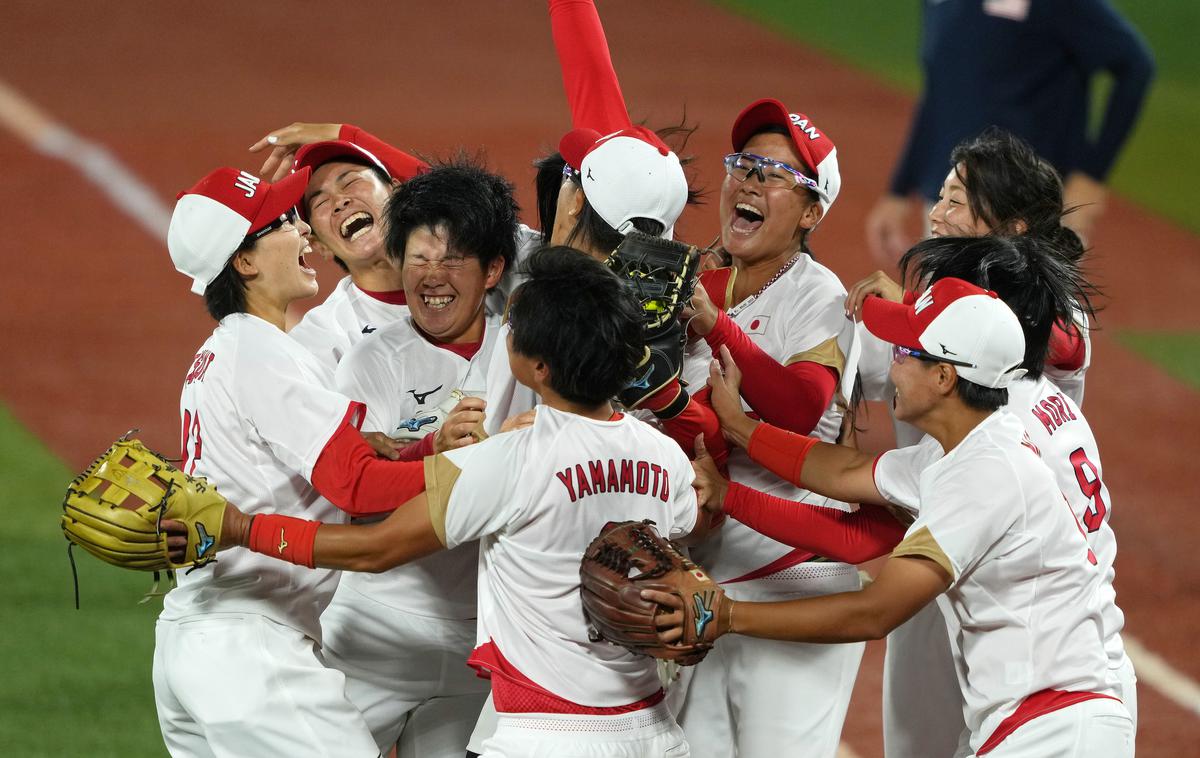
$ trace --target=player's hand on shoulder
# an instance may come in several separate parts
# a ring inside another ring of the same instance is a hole
[[[741,372],[726,346],[721,346],[717,357],[711,361],[709,383],[711,387],[710,403],[720,422],[723,435],[730,441],[744,448],[748,445],[749,438],[758,422],[752,419],[743,411],[740,393]]]
[[[481,426],[484,419],[486,403],[482,398],[468,396],[461,399],[449,413],[434,439],[434,451],[440,453],[464,447],[482,440]]]
[[[877,271],[853,285],[848,292],[845,303],[846,316],[857,321],[862,319],[862,304],[868,296],[878,296],[892,302],[901,302],[904,294],[903,287],[884,272]]]
[[[363,438],[379,457],[386,458],[390,460],[398,460],[400,457],[399,450],[409,444],[407,441],[403,441],[392,438],[380,432],[360,432]]]
[[[275,182],[287,175],[290,171],[295,153],[302,146],[316,142],[338,140],[342,124],[294,122],[288,126],[270,131],[249,148],[250,152],[258,152],[270,147],[271,151],[259,172],[259,176],[270,182]]]
[[[534,422],[536,414],[536,407],[527,411],[510,417],[502,423],[500,431],[501,433],[518,430],[532,426]]]

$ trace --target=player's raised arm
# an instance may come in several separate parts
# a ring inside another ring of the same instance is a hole
[[[845,446],[822,442],[814,438],[793,433],[751,418],[742,411],[739,391],[741,374],[728,349],[722,346],[720,362],[714,360],[710,369],[711,401],[727,439],[745,448],[753,460],[784,479],[815,492],[841,501],[884,505],[888,502],[877,489],[873,475],[874,457]]]

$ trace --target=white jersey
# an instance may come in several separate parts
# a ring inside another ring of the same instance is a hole
[[[515,235],[516,255],[511,267],[507,268],[497,286],[488,292],[485,301],[485,308],[489,315],[503,316],[506,312],[508,301],[515,289],[526,279],[520,272],[520,268],[530,255],[544,244],[541,232],[531,229],[523,224],[519,224]]]
[[[853,337],[853,325],[844,315],[845,290],[834,273],[807,255],[801,255],[790,269],[760,295],[728,309],[730,316],[758,347],[784,366],[808,360],[842,372]],[[729,520],[703,544],[693,549],[693,553],[719,582],[765,575],[760,570],[801,551],[769,538],[736,521]],[[850,506],[800,488],[753,462],[741,448],[731,450],[727,463],[731,480],[785,499],[846,510]],[[705,340],[697,340],[686,349],[682,377],[693,389],[707,384],[712,352]],[[829,442],[837,441],[842,415],[836,394],[810,436]],[[855,568],[841,563],[820,563],[818,572],[825,578],[837,572],[854,574]],[[791,570],[793,589],[802,589],[806,582],[805,571]],[[782,575],[771,580],[779,590],[785,589]],[[725,586],[736,593],[736,583]]]
[[[918,556],[936,561],[953,577],[943,605],[964,699],[964,716],[976,751],[1003,720],[1014,713],[1027,696],[1049,689],[1115,695],[1115,690],[1108,682],[1101,613],[1104,600],[1103,573],[1053,475],[1029,445],[1023,424],[1003,409],[986,418],[953,449],[930,464],[929,442],[881,454],[875,466],[876,487],[889,500],[895,491],[906,493],[915,474],[919,482],[919,514],[892,556]]]
[[[599,707],[622,706],[650,696],[661,688],[655,661],[606,642],[590,642],[583,615],[579,587],[579,563],[586,547],[608,521],[652,519],[662,535],[675,539],[691,533],[698,513],[691,465],[675,442],[629,415],[609,421],[597,421],[542,406],[532,427],[489,438],[484,442],[427,459],[427,495],[434,524],[450,547],[479,539],[478,640],[482,652],[494,648],[512,668],[547,692],[581,705]]]
[[[325,363],[331,372],[353,345],[381,327],[407,315],[409,311],[401,292],[385,300],[366,292],[354,284],[350,276],[344,276],[324,302],[307,312],[299,322],[288,333]]]
[[[482,344],[471,360],[431,343],[416,331],[410,315],[381,328],[368,340],[364,340],[350,350],[337,369],[335,383],[340,392],[368,406],[363,429],[406,439],[419,439],[440,429],[446,414],[457,401],[450,396],[457,390],[472,397],[485,395],[485,371],[497,341],[498,324],[487,324]],[[378,602],[429,617],[448,619],[474,619],[478,551],[474,542],[378,574],[344,573],[342,584]]]
[[[343,512],[318,494],[310,483],[313,466],[332,435],[347,419],[357,424],[362,407],[329,388],[333,379],[320,361],[276,326],[247,313],[227,316],[199,350],[186,377],[180,401],[184,443],[182,469],[192,474],[205,477],[245,513],[278,513],[338,524],[345,520]],[[244,550],[223,552],[214,564],[178,575],[178,587],[166,595],[162,619],[175,620],[196,614],[232,612],[261,614],[320,640],[318,618],[337,585],[337,573],[296,566]]]

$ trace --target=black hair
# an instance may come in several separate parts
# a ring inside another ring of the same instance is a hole
[[[579,184],[575,175],[567,180],[562,173],[566,162],[560,152],[553,152],[534,162],[537,169],[536,186],[538,215],[544,241],[549,241],[556,218],[557,204],[562,182],[566,180]],[[610,252],[620,245],[625,237],[605,221],[592,207],[585,194],[583,205],[576,223],[565,241],[566,245],[579,244]],[[675,152],[685,170],[695,159],[685,154],[686,144],[697,127],[686,125],[686,112],[680,123],[655,130],[655,134]],[[660,237],[666,228],[661,222],[645,218],[632,218],[630,222],[636,231]],[[703,191],[693,187],[692,179],[689,175],[686,205],[696,205],[702,203]]]
[[[1071,323],[1076,308],[1094,316],[1089,297],[1094,291],[1071,258],[1060,255],[1055,246],[1045,240],[1029,236],[999,237],[989,235],[982,237],[948,237],[924,239],[904,254],[898,263],[902,280],[915,290],[924,288],[943,278],[956,277],[993,291],[1013,310],[1021,325],[1025,339],[1025,357],[1022,365],[1031,379],[1041,376],[1048,351],[1052,326],[1055,322]]]
[[[218,322],[230,314],[247,312],[246,297],[247,287],[245,279],[235,268],[233,262],[238,254],[252,249],[256,243],[244,239],[228,260],[216,278],[210,282],[204,292],[205,306],[211,317]]]
[[[786,126],[775,124],[768,124],[754,132],[747,141],[760,134],[777,134],[787,137],[791,142],[791,132]],[[808,238],[815,229],[801,229],[799,242],[800,251],[815,259],[815,255],[808,245]],[[808,187],[804,187],[801,191],[805,193],[811,203],[820,203],[820,197],[815,191]],[[817,177],[813,175],[812,169],[805,165],[793,166],[793,167],[812,180],[817,181]]]
[[[996,410],[1008,404],[1009,394],[1007,388],[991,388],[966,380],[959,376],[955,386],[955,390],[960,400],[967,406],[975,410],[988,412]]]
[[[629,382],[644,356],[643,311],[632,291],[606,266],[576,249],[563,246],[541,247],[521,267],[526,280],[513,295],[509,309],[513,349],[524,356],[545,362],[549,371],[548,385],[567,401],[595,407],[617,395]]]
[[[513,197],[513,186],[504,178],[485,169],[480,158],[460,154],[447,161],[434,163],[433,167],[402,184],[395,190],[385,208],[387,256],[395,262],[403,262],[409,234],[422,227],[434,229],[442,225],[446,231],[448,248],[464,255],[477,258],[485,270],[496,258],[503,258],[506,267],[511,267],[515,258],[519,206]]]
[[[1057,246],[1059,254],[1078,262],[1085,252],[1082,242],[1076,233],[1062,224],[1064,212],[1063,183],[1057,171],[1037,154],[1029,144],[1012,134],[996,127],[990,127],[977,137],[962,142],[951,152],[951,164],[965,188],[971,211],[997,234],[1016,235],[1018,222],[1024,222],[1027,235],[1044,238]]]

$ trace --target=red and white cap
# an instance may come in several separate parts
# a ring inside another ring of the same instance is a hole
[[[291,174],[273,185],[247,172],[224,166],[211,172],[191,188],[180,193],[169,225],[167,240],[171,257],[177,270],[193,279],[192,292],[203,295],[207,287],[219,274],[246,236],[271,224],[301,201],[310,173],[307,168]]]
[[[323,164],[333,161],[344,161],[366,165],[379,171],[389,182],[395,179],[393,171],[378,157],[370,151],[352,142],[341,140],[332,140],[308,144],[298,150],[294,159],[293,170],[298,172],[306,168],[314,172]],[[298,202],[299,215],[307,221],[307,210],[305,202]]]
[[[638,125],[605,135],[588,128],[575,128],[560,140],[559,149],[568,165],[579,171],[581,185],[589,203],[605,222],[622,234],[633,231],[632,218],[646,218],[661,222],[665,229],[661,237],[672,239],[674,226],[687,203],[688,184],[678,157],[653,131]]]
[[[1016,315],[996,294],[958,278],[945,278],[937,281],[910,305],[887,301],[878,297],[868,297],[863,303],[863,323],[872,334],[894,345],[918,349],[930,357],[955,364],[959,377],[988,388],[1007,388],[1012,381],[1026,375],[1022,367],[1025,351],[1024,334]]]
[[[731,134],[733,150],[742,151],[746,143],[765,126],[780,126],[786,128],[794,146],[806,165],[803,167],[815,173],[822,207],[827,212],[839,193],[841,182],[836,147],[827,134],[817,128],[805,114],[791,112],[778,100],[768,98],[756,101],[745,108],[735,120]]]

